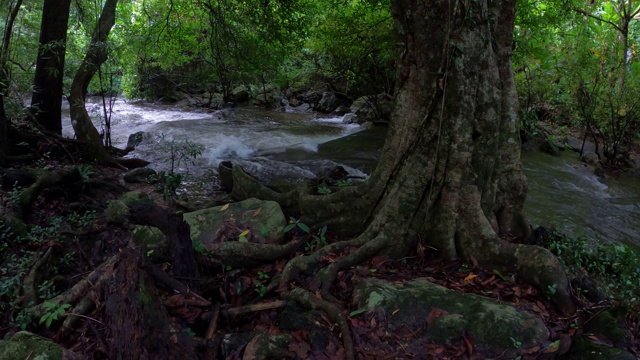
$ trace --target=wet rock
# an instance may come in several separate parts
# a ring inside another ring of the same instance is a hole
[[[304,113],[311,112],[312,110],[310,105],[306,103],[303,103],[298,106],[295,106],[292,110],[295,112],[300,113]]]
[[[355,113],[360,118],[362,122],[375,121],[389,121],[393,107],[393,98],[387,94],[379,94],[375,95],[363,96],[354,101],[350,108],[350,112]]]
[[[222,105],[221,109],[231,109],[236,107],[237,106],[236,103],[232,102],[228,102],[223,105]]]
[[[249,90],[246,86],[242,85],[233,89],[232,94],[233,98],[238,102],[245,102],[249,100],[250,96]]]
[[[582,150],[583,140],[572,136],[567,136],[564,142],[568,148],[578,153]],[[596,148],[595,143],[587,140],[584,144],[583,154],[588,153],[596,153]]]
[[[540,151],[548,154],[554,156],[559,156],[560,152],[558,145],[553,141],[549,139],[547,139],[542,142],[539,146]]]
[[[599,177],[602,178],[606,178],[607,176],[607,175],[604,169],[600,167],[596,167],[594,170],[594,174]]]
[[[333,112],[334,114],[339,115],[344,115],[350,112],[350,107],[345,105],[339,105]]]
[[[354,301],[359,309],[363,309],[386,317],[388,321],[388,332],[394,332],[397,336],[423,334],[418,338],[413,338],[415,342],[425,341],[449,345],[460,338],[461,334],[466,333],[474,340],[474,344],[479,351],[494,355],[510,357],[516,353],[511,339],[515,339],[520,342],[522,348],[531,348],[548,340],[549,332],[542,321],[532,314],[478,295],[450,290],[423,279],[417,279],[402,283],[396,283],[370,278],[361,281],[356,287],[354,294]]]
[[[315,110],[320,112],[327,113],[331,113],[340,105],[340,101],[337,97],[333,92],[323,92],[322,97],[315,108]]]
[[[348,178],[349,174],[343,167],[338,165],[339,166],[335,166],[321,170],[317,175],[318,180],[325,183],[325,184],[330,185],[334,184],[339,181]]]
[[[314,310],[306,311],[295,305],[289,304],[281,311],[278,317],[278,323],[281,330],[291,332],[299,330],[308,330],[308,340],[310,347],[313,352],[320,352],[324,351],[331,341],[333,334],[331,329],[327,328],[326,323],[323,319],[320,311]]]
[[[584,163],[594,166],[598,165],[599,163],[599,159],[598,155],[592,152],[588,152],[583,154],[580,160]]]
[[[126,147],[129,150],[133,150],[139,145],[140,145],[145,138],[149,137],[149,135],[143,131],[139,131],[130,135],[129,136]]]
[[[288,105],[288,101],[283,93],[278,90],[272,90],[266,93],[262,92],[256,96],[252,104],[259,106],[263,106],[270,109],[280,109],[287,105]]]
[[[156,171],[150,168],[145,167],[143,168],[138,168],[130,170],[125,173],[123,177],[124,181],[130,183],[152,183],[154,178],[157,174]]]
[[[250,230],[245,236],[246,241],[258,243],[278,243],[282,241],[284,234],[283,230],[286,223],[284,215],[278,203],[251,198],[243,201],[226,205],[214,207],[184,214],[183,219],[190,225],[192,241],[201,243],[207,248],[224,241],[236,241],[244,230]]]
[[[64,348],[48,339],[26,331],[22,331],[15,334],[10,340],[0,341],[0,359],[7,360],[41,359],[62,360],[80,360],[86,358],[79,354]]]
[[[354,113],[348,113],[344,115],[342,119],[342,123],[347,124],[351,124],[358,123],[358,116]]]

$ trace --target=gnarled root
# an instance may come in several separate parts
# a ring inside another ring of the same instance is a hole
[[[348,324],[347,319],[341,307],[335,303],[320,299],[310,292],[301,288],[297,288],[282,294],[281,295],[284,299],[298,302],[301,305],[314,310],[320,310],[326,313],[329,318],[338,325],[342,336],[343,343],[345,350],[345,358],[349,360],[353,360],[355,357],[352,337],[350,328]]]

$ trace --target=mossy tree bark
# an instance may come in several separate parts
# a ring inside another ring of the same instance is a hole
[[[71,121],[77,138],[87,144],[87,152],[98,161],[113,162],[102,143],[99,133],[91,121],[85,107],[85,103],[88,86],[101,65],[108,59],[108,53],[106,43],[109,34],[115,22],[117,0],[106,0],[85,56],[74,78],[71,86],[69,98]]]
[[[575,312],[566,275],[557,259],[547,249],[514,243],[513,239],[529,237],[530,230],[522,212],[527,188],[520,157],[518,102],[511,64],[513,27],[516,0],[483,0],[474,2],[394,0],[392,6],[398,49],[396,97],[388,135],[379,164],[369,180],[359,186],[325,196],[301,195],[299,201],[304,223],[318,225],[329,225],[332,230],[351,230],[361,234],[353,240],[332,244],[308,256],[295,258],[287,264],[278,288],[285,292],[288,283],[299,275],[312,273],[322,262],[322,255],[355,246],[359,249],[327,266],[311,280],[311,288],[327,291],[338,272],[377,254],[401,257],[414,250],[421,238],[437,249],[445,259],[457,258],[492,269],[516,270],[522,278],[536,286],[564,313]],[[251,188],[249,178],[234,169],[234,193],[242,193],[235,183],[246,190]],[[266,195],[279,202],[278,197],[255,189],[249,193]]]

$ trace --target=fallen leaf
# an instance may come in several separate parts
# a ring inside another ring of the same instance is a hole
[[[248,235],[250,232],[250,230],[245,230],[239,235],[240,237]]]
[[[560,340],[556,340],[550,344],[549,345],[545,350],[544,353],[552,353],[557,352],[560,346]]]
[[[396,315],[399,311],[401,309],[397,309],[392,312],[392,316]]]
[[[202,222],[204,220],[204,216],[202,215],[197,215],[196,217],[197,221]]]
[[[464,278],[465,283],[466,282],[471,280],[478,276],[479,275],[475,274],[472,273],[470,274]]]
[[[488,279],[482,282],[481,284],[484,286],[486,286],[495,280],[495,275],[492,276]]]
[[[223,206],[222,207],[220,210],[220,211],[224,211],[228,209],[230,204],[231,203],[228,203]]]
[[[464,334],[463,337],[467,350],[469,356],[473,355],[473,343],[471,339],[469,338],[467,334]]]
[[[259,208],[253,212],[253,217],[255,217],[259,215],[261,211],[261,208]]]

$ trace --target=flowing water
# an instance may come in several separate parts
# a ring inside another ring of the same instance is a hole
[[[140,103],[129,103],[118,98],[112,117],[113,145],[124,147],[129,135],[139,131],[155,135],[147,137],[129,156],[150,160],[154,169],[167,169],[168,153],[161,145],[158,135],[164,134],[165,139],[187,140],[205,145],[205,152],[192,164],[181,163],[178,171],[203,175],[215,173],[219,161],[230,160],[267,182],[279,178],[312,178],[320,170],[338,164],[342,165],[354,176],[366,177],[373,169],[384,139],[385,130],[378,128],[363,130],[360,126],[342,124],[340,117],[327,117],[308,113],[274,112],[252,108],[238,108],[212,112],[190,111],[170,106]],[[640,245],[640,180],[623,176],[601,179],[577,161],[577,154],[565,153],[559,158],[536,152],[524,152],[523,157],[529,188],[526,210],[529,220],[537,225],[552,225],[573,235],[583,235],[598,241],[618,241]],[[101,106],[95,103],[87,105],[91,114],[98,115]],[[72,136],[72,131],[67,117],[63,133]]]

